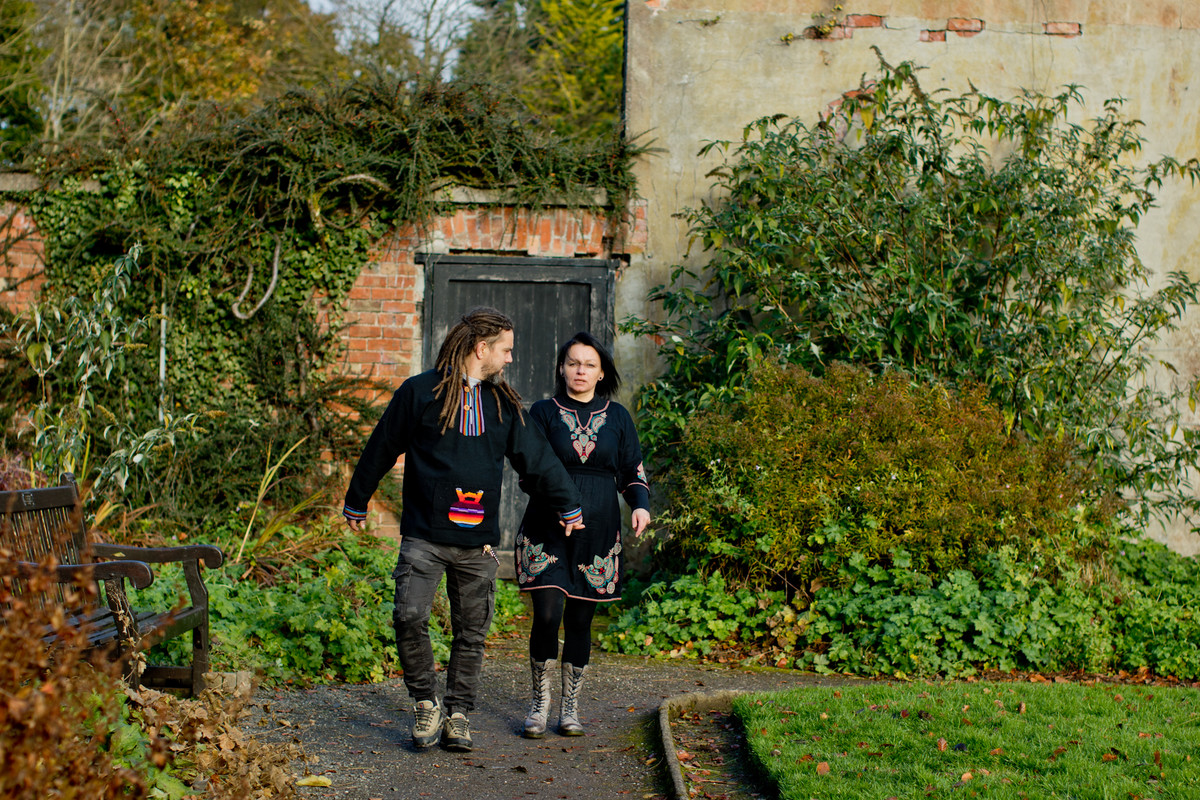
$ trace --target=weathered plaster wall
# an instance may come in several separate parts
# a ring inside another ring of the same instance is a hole
[[[1200,2],[1187,0],[872,0],[844,2],[843,23],[824,39],[805,39],[815,13],[830,13],[835,0],[629,0],[625,123],[630,134],[643,133],[660,151],[643,159],[638,166],[639,193],[649,200],[646,250],[635,257],[617,296],[617,319],[642,310],[650,287],[668,280],[671,266],[685,260],[686,227],[671,215],[686,207],[699,205],[708,194],[707,172],[718,162],[696,156],[705,141],[739,138],[744,125],[765,114],[782,113],[812,120],[879,66],[872,45],[892,64],[907,60],[929,68],[920,77],[926,87],[965,91],[969,80],[986,93],[1006,98],[1025,88],[1051,92],[1065,84],[1081,85],[1092,117],[1106,97],[1124,96],[1128,115],[1145,121],[1146,157],[1169,154],[1184,158],[1200,155]],[[1158,275],[1175,270],[1200,275],[1200,188],[1185,184],[1166,187],[1157,210],[1140,224],[1139,253]],[[1186,376],[1200,375],[1200,312],[1162,353]],[[618,360],[633,381],[641,382],[655,373],[653,347],[625,336],[617,341]],[[1200,553],[1200,538],[1175,529],[1162,534],[1177,550]],[[697,266],[707,259],[695,251],[686,260]]]

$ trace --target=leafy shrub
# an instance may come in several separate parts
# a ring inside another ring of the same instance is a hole
[[[1200,676],[1200,651],[1195,644],[1200,641],[1200,562],[1195,558],[1185,558],[1156,542],[1141,540],[1123,543],[1113,563],[1121,579],[1104,597],[1106,611],[1112,618],[1114,662],[1132,672],[1146,667],[1155,673],[1193,679]]]
[[[1052,555],[1022,561],[1010,546],[991,553],[976,571],[955,570],[937,579],[915,569],[907,553],[896,551],[891,569],[869,565],[861,554],[851,558],[845,570],[846,584],[819,590],[801,625],[809,650],[796,661],[799,665],[865,674],[966,676],[982,669],[1104,672],[1149,670],[1157,674],[1192,680],[1200,677],[1200,656],[1195,647],[1200,631],[1195,610],[1200,599],[1200,564],[1152,541],[1138,540],[1121,543],[1108,572],[1088,579],[1084,568]]]
[[[710,654],[719,645],[731,646],[752,642],[776,621],[778,606],[783,603],[783,592],[754,592],[747,588],[727,589],[724,578],[718,573],[706,578],[690,575],[654,582],[643,590],[637,603],[623,612],[598,638],[601,646],[610,651],[636,655],[663,655],[691,657]]]
[[[953,569],[937,574],[918,569],[910,554],[901,548],[892,553],[886,566],[855,552],[842,567],[837,585],[818,588],[806,611],[787,601],[783,592],[759,592],[729,587],[720,574],[659,579],[650,585],[597,638],[604,649],[630,654],[697,658],[733,652],[752,660],[826,672],[908,677],[967,676],[990,670],[1075,671],[1105,673],[1145,671],[1186,680],[1200,679],[1200,618],[1200,563],[1149,540],[1122,540],[1115,530],[1100,531],[1114,544],[1086,562],[1049,546],[1023,554],[1008,544],[978,558],[969,569]],[[1089,538],[1098,532],[1086,529],[1079,537]]]
[[[1070,442],[1048,439],[1033,444],[1020,436],[1005,436],[1001,416],[979,391],[952,393],[936,385],[912,385],[901,375],[889,374],[873,380],[864,369],[836,364],[820,379],[797,367],[782,369],[763,364],[755,372],[741,400],[693,417],[663,479],[673,511],[659,520],[672,536],[664,546],[670,557],[755,584],[808,594],[811,585],[834,581],[852,553],[862,553],[870,564],[888,561],[893,548],[907,549],[916,568],[940,573],[966,567],[971,561],[1008,542],[1023,552],[1042,545],[1083,550],[1089,543],[1068,511],[1088,495],[1089,475],[1074,464]]]
[[[655,337],[667,371],[640,394],[641,422],[647,448],[667,460],[696,411],[737,398],[754,362],[764,357],[802,365],[815,372],[839,360],[878,371],[903,370],[922,380],[982,384],[1008,427],[1037,439],[1065,437],[1078,440],[1105,486],[1130,493],[1136,513],[1163,517],[1199,506],[1188,479],[1200,448],[1200,432],[1181,423],[1181,414],[1195,398],[1194,382],[1162,380],[1161,346],[1196,300],[1200,281],[1180,271],[1153,278],[1135,250],[1135,230],[1168,179],[1200,179],[1200,161],[1159,157],[1141,164],[1141,123],[1123,116],[1120,100],[1107,100],[1096,120],[1073,121],[1083,97],[1076,86],[1049,97],[1029,90],[1007,101],[972,90],[958,95],[924,89],[911,62],[892,67],[880,56],[880,67],[827,116],[810,122],[775,114],[748,124],[739,140],[712,142],[702,153],[728,157],[713,173],[715,201],[681,214],[711,259],[702,271],[676,266],[671,283],[651,293],[663,306],[662,322],[628,319],[623,329]]]
[[[273,681],[381,681],[396,669],[396,653],[392,631],[392,587],[390,575],[396,560],[394,543],[370,537],[348,536],[339,546],[316,554],[308,561],[280,569],[272,586],[245,579],[247,566],[227,563],[220,568],[204,572],[210,607],[210,630],[214,641],[213,668],[217,670],[252,670]],[[183,602],[181,573],[164,564],[152,586],[130,598],[134,605]],[[189,654],[185,642],[165,642],[150,656],[184,660]]]
[[[1074,574],[1055,584],[1045,578],[1036,562],[1019,560],[1013,547],[1003,547],[987,556],[978,573],[956,568],[936,578],[914,568],[908,552],[895,551],[890,569],[871,564],[859,553],[849,559],[843,573],[845,585],[818,591],[805,619],[810,650],[800,657],[799,664],[863,674],[910,675],[971,675],[981,669],[1087,670],[1104,672],[1112,662],[1112,634],[1099,595],[1085,591]]]

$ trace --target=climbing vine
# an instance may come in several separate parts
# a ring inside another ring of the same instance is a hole
[[[365,384],[340,373],[340,308],[378,237],[393,225],[422,225],[444,210],[437,191],[451,185],[487,188],[509,203],[534,211],[551,200],[591,208],[597,188],[610,198],[606,213],[619,214],[633,189],[630,161],[642,148],[619,137],[601,143],[565,141],[527,115],[517,101],[480,86],[449,84],[422,87],[369,75],[342,85],[287,93],[240,117],[213,105],[166,125],[153,139],[99,148],[78,145],[44,152],[39,174],[52,189],[17,198],[30,206],[44,240],[50,297],[91,294],[113,260],[140,243],[140,272],[125,301],[131,313],[154,320],[139,349],[125,358],[121,374],[96,390],[108,409],[139,419],[201,409],[220,412],[221,424],[179,457],[175,486],[149,488],[128,502],[164,502],[185,517],[254,496],[268,444],[280,452],[308,436],[289,463],[290,473],[280,490],[294,498],[310,492],[321,453],[348,460],[360,441],[344,410],[372,414],[360,398]]]

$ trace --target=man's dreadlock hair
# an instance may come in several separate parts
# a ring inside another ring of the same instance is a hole
[[[440,349],[435,367],[442,377],[434,389],[434,397],[441,397],[443,403],[439,418],[442,434],[457,420],[462,402],[462,382],[467,371],[468,360],[481,340],[493,344],[503,332],[515,330],[510,318],[498,310],[488,307],[477,307],[468,311],[448,333]],[[501,394],[512,403],[520,421],[524,424],[521,395],[500,376],[494,376],[484,381],[496,397],[501,418],[503,406]]]

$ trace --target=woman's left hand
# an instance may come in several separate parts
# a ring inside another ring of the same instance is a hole
[[[631,518],[631,523],[635,537],[640,537],[650,522],[650,515],[647,509],[641,508],[637,508],[632,511]]]

